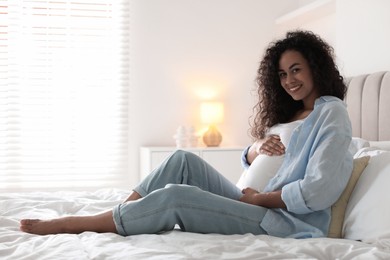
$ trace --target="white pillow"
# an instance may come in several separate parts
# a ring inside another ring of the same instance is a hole
[[[370,141],[369,144],[371,147],[376,147],[378,149],[390,151],[390,141]]]
[[[371,157],[379,155],[379,154],[388,152],[388,151],[381,149],[375,148],[377,147],[365,147],[367,148],[363,148],[356,152],[353,157],[356,158],[364,157],[365,156],[369,156]]]
[[[352,155],[353,155],[361,149],[370,146],[370,144],[367,140],[357,137],[352,137],[352,139],[348,150],[349,150]]]
[[[360,152],[359,156],[371,155],[369,163],[363,172],[352,193],[346,209],[343,227],[343,232],[344,238],[356,240],[361,240],[368,243],[373,242],[380,238],[390,238],[390,194],[389,190],[390,178],[390,151],[366,149]]]

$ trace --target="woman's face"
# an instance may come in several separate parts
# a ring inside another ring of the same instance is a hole
[[[316,87],[313,82],[311,70],[307,61],[300,52],[292,50],[286,50],[281,56],[279,62],[279,69],[278,73],[281,85],[288,94],[295,100],[302,100],[304,104],[305,109],[313,109],[314,105],[314,101],[320,96]]]

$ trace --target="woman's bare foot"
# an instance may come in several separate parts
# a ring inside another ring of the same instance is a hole
[[[67,229],[67,222],[69,222],[67,217],[63,218],[50,220],[30,219],[24,219],[20,221],[20,230],[24,232],[40,235],[56,234],[61,233],[70,233]]]
[[[108,211],[97,215],[89,216],[72,216],[48,220],[32,219],[24,219],[20,221],[20,230],[32,234],[43,235],[65,233],[78,234],[86,231],[99,232],[101,233],[106,232],[117,233],[116,227],[112,215],[112,211]]]

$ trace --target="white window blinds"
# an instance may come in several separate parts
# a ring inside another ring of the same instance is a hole
[[[75,188],[86,189],[119,186],[123,182],[127,172],[128,94],[128,29],[129,1],[87,0],[70,1],[0,0],[0,190],[19,190]]]

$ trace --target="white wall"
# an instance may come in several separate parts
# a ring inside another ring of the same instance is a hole
[[[340,61],[340,66],[346,76],[350,76],[386,70],[390,70],[390,35],[389,31],[390,25],[390,1],[386,0],[337,0],[337,54]]]
[[[126,185],[132,186],[138,182],[139,162],[139,147],[145,145],[174,146],[173,136],[178,125],[194,125],[198,129],[203,129],[199,119],[199,103],[206,98],[198,94],[207,88],[215,96],[211,99],[223,101],[225,105],[225,121],[219,126],[224,138],[222,146],[237,145],[247,145],[250,141],[247,132],[249,128],[248,121],[254,101],[252,93],[258,63],[267,44],[274,38],[278,38],[288,30],[299,28],[312,30],[319,34],[334,46],[340,68],[345,76],[349,76],[383,70],[390,70],[390,37],[388,31],[390,24],[390,1],[384,0],[297,0],[293,1],[279,0],[270,1],[265,0],[132,0],[131,31],[132,31],[130,105],[130,151],[129,155],[130,165],[129,173],[131,180]],[[325,8],[320,8],[303,16],[277,23],[280,17],[287,17],[299,7],[305,9],[309,4],[325,3]]]
[[[276,20],[276,27],[275,34],[278,38],[283,36],[288,31],[297,29],[310,30],[321,36],[324,39],[331,45],[335,45],[336,35],[335,27],[336,29],[336,2],[332,0],[301,0],[298,8],[283,15]]]
[[[386,0],[309,0],[303,1],[301,0],[299,9],[295,10],[284,16],[289,18],[278,24],[276,31],[278,35],[283,34],[288,30],[298,28],[311,30],[322,36],[326,40],[334,47],[339,67],[343,75],[347,77],[362,74],[385,70],[390,70],[390,35],[389,31],[390,23],[390,1]],[[309,5],[318,7],[306,12],[299,12],[305,10]],[[297,16],[290,14],[302,14]]]
[[[138,181],[139,147],[147,145],[166,146],[174,146],[173,136],[178,125],[195,125],[199,130],[203,127],[199,121],[199,103],[205,99],[198,93],[209,88],[209,94],[215,93],[212,99],[225,102],[225,120],[219,127],[223,135],[222,146],[237,145],[247,145],[250,141],[247,132],[249,128],[248,121],[253,104],[252,92],[258,63],[266,46],[273,39],[275,26],[274,22],[277,17],[298,6],[299,1],[269,0],[133,0],[131,20],[132,40],[131,59],[130,114],[130,166],[129,172],[131,176],[130,187]]]

